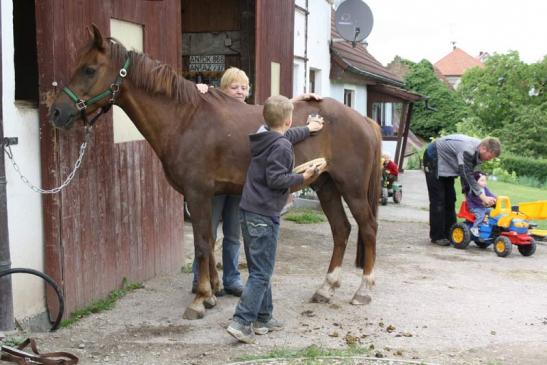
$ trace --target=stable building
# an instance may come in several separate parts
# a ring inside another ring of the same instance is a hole
[[[24,178],[39,186],[50,188],[60,186],[74,168],[85,133],[80,122],[69,130],[57,130],[47,121],[48,101],[67,84],[78,50],[89,41],[87,26],[95,23],[104,35],[116,38],[128,48],[133,48],[174,67],[192,80],[215,83],[224,69],[231,66],[240,67],[249,74],[252,85],[251,102],[262,103],[270,94],[292,95],[294,0],[112,0],[83,2],[70,0],[6,0],[0,6],[3,86],[0,130],[7,137],[17,137],[19,143],[9,146]],[[81,166],[70,183],[57,194],[39,194],[29,189],[6,159],[5,178],[6,202],[0,209],[6,239],[0,243],[1,267],[25,267],[45,272],[61,285],[65,295],[66,315],[120,288],[124,277],[130,282],[140,282],[160,274],[181,270],[187,250],[193,250],[193,242],[183,242],[183,197],[170,187],[165,178],[160,162],[148,144],[120,109],[115,108],[96,123]],[[13,304],[14,315],[23,325],[26,320],[46,319],[45,308],[56,314],[57,298],[49,289],[45,299],[43,281],[14,274],[9,289],[5,279],[0,282],[0,289]]]

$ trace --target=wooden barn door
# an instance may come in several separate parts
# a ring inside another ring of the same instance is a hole
[[[72,183],[60,193],[44,196],[45,271],[63,286],[66,302],[66,314],[80,308],[120,287],[123,278],[133,281],[142,281],[161,273],[171,272],[181,267],[183,256],[183,198],[167,184],[160,162],[145,140],[115,143],[113,129],[112,112],[98,121],[81,168]],[[181,53],[180,0],[147,1],[143,0],[113,0],[91,1],[69,0],[36,0],[36,8],[40,101],[42,172],[42,184],[46,187],[58,186],[65,178],[74,165],[84,134],[81,123],[77,123],[71,130],[55,130],[47,121],[47,99],[54,91],[51,83],[56,80],[61,86],[67,84],[78,51],[89,39],[86,27],[94,22],[105,36],[110,36],[111,18],[131,22],[142,27],[145,53],[180,69]],[[48,292],[48,308],[53,312],[57,305],[55,296]]]
[[[255,48],[256,52],[255,65],[255,103],[262,104],[271,94],[281,94],[288,97],[292,97],[292,87],[294,28],[294,0],[256,0],[256,23]]]

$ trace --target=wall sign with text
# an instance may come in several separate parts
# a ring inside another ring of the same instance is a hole
[[[188,67],[189,71],[203,72],[206,71],[214,71],[221,72],[225,70],[225,55],[202,55],[200,56],[189,56],[189,62]]]

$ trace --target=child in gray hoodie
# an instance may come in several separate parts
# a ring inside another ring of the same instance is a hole
[[[251,151],[252,156],[243,191],[240,206],[240,219],[249,274],[243,293],[236,308],[232,323],[228,326],[227,332],[242,342],[252,343],[256,341],[255,334],[264,334],[282,327],[281,322],[272,317],[273,308],[271,282],[275,261],[281,211],[287,200],[290,186],[302,184],[317,173],[317,167],[310,167],[301,174],[293,174],[294,162],[293,144],[310,136],[310,132],[319,131],[323,127],[322,123],[310,119],[307,126],[289,129],[292,123],[293,102],[282,96],[272,96],[265,102],[263,114],[266,124],[255,134],[250,135]]]

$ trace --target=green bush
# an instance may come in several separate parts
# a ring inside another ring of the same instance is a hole
[[[429,144],[425,144],[419,149],[415,150],[412,154],[407,157],[405,157],[404,164],[404,168],[408,170],[420,170],[422,167],[422,159],[424,152],[428,145]]]
[[[515,172],[517,176],[521,177],[522,176],[535,177],[541,182],[547,181],[547,159],[535,159],[527,157],[510,154],[502,154],[500,161],[500,166],[505,170],[511,172]]]
[[[519,181],[518,180],[516,173],[514,171],[510,173],[502,168],[498,167],[497,167],[492,170],[492,175],[496,177],[497,180],[504,182],[515,184]]]

